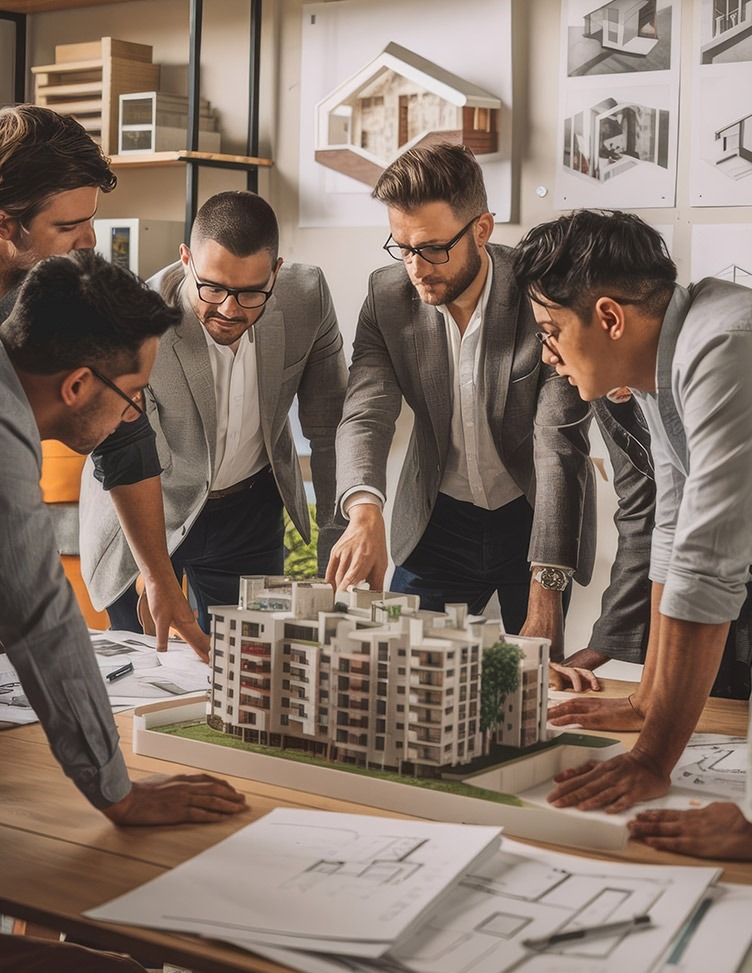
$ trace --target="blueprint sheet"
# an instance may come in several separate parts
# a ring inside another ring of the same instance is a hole
[[[713,868],[648,866],[599,861],[545,851],[504,838],[500,850],[468,873],[459,885],[430,912],[416,932],[401,942],[377,963],[341,957],[325,957],[288,951],[257,950],[262,954],[306,973],[418,973],[563,973],[643,973],[660,968],[671,945],[720,872]],[[632,932],[562,944],[541,953],[524,948],[522,940],[629,918],[649,912],[652,925]],[[255,950],[250,940],[240,939],[235,942]]]
[[[97,919],[196,933],[227,941],[243,940],[360,956],[380,956],[400,937],[405,935],[462,877],[498,848],[500,829],[494,827],[448,824],[285,808],[278,808],[215,846],[147,884],[86,914]]]

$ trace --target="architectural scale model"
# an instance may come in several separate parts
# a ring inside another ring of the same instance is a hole
[[[524,748],[546,739],[549,640],[504,636],[499,624],[467,613],[467,605],[447,605],[444,613],[421,611],[417,596],[391,596],[357,587],[349,593],[350,605],[334,604],[332,587],[322,580],[293,581],[283,577],[241,577],[239,605],[213,607],[212,644],[213,675],[207,723],[250,744],[299,750],[333,762],[421,777],[436,777],[449,768],[465,765],[483,754],[489,741]],[[514,646],[509,692],[499,692],[487,727],[482,726],[483,653],[499,642]]]
[[[499,115],[502,104],[500,99],[396,43],[390,43],[379,55],[353,76],[341,84],[316,106],[315,133],[315,161],[371,186],[375,184],[381,173],[400,153],[424,141],[452,141],[467,145],[478,155],[498,152]]]
[[[588,13],[584,19],[584,36],[598,40],[602,48],[643,56],[648,55],[658,42],[656,27],[656,0],[611,0]]]
[[[669,115],[667,111],[632,103],[619,102],[613,98],[607,98],[587,109],[565,119],[563,165],[573,171],[604,182],[642,163],[648,163],[668,169]]]

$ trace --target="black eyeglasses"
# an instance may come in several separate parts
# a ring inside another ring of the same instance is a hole
[[[123,410],[120,418],[125,419],[128,413],[132,408],[138,415],[145,416],[146,414],[143,408],[133,399],[129,396],[110,379],[92,366],[88,366],[93,375],[106,386],[116,393],[123,400],[128,404]]]
[[[255,289],[238,290],[212,283],[201,281],[197,274],[191,254],[189,258],[189,265],[195,281],[199,299],[207,303],[218,305],[223,304],[229,296],[233,296],[239,306],[248,309],[258,308],[264,306],[271,296],[273,291],[273,284],[269,290]]]
[[[418,255],[427,262],[436,265],[448,263],[450,256],[450,252],[476,221],[480,218],[480,214],[472,218],[447,244],[427,244],[416,248],[389,242],[393,239],[391,233],[383,247],[395,260],[407,261]]]
[[[556,342],[556,338],[554,335],[544,332],[535,332],[535,336],[540,343],[542,345],[555,354],[558,354],[555,348],[548,343],[551,341]]]

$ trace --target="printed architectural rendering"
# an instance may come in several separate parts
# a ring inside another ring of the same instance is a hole
[[[716,148],[715,166],[731,179],[738,180],[752,174],[752,115],[748,115],[727,125],[715,132]]]
[[[340,85],[316,106],[315,133],[315,158],[317,162],[371,186],[375,184],[382,171],[402,152],[422,142],[441,140],[465,144],[478,155],[498,152],[499,113],[502,103],[498,98],[395,43],[390,43],[377,57],[351,78]]]
[[[644,56],[650,53],[658,41],[656,25],[656,0],[612,0],[586,14],[583,35],[598,40],[603,48]]]
[[[489,741],[524,748],[546,739],[549,640],[504,636],[498,624],[467,614],[467,605],[447,605],[444,613],[421,611],[416,596],[391,596],[357,587],[350,594],[350,605],[334,604],[332,588],[321,580],[295,581],[285,578],[241,577],[239,605],[213,607],[213,670],[208,725],[252,744],[305,751],[315,757],[374,770],[386,770],[418,777],[438,777],[444,769],[465,765],[482,755]],[[483,682],[484,652],[489,673],[506,674],[507,684]]]
[[[717,272],[713,276],[720,279],[740,284],[745,287],[752,288],[752,273],[735,264],[732,264],[722,270]]]
[[[565,119],[563,165],[575,172],[604,182],[638,165],[646,163],[668,169],[669,115],[667,111],[632,103],[617,102],[614,98],[607,98],[590,108]]]
[[[705,15],[710,18],[710,22],[703,25],[705,35],[711,39],[701,45],[701,64],[711,64],[720,56],[749,39],[752,34],[752,0],[711,0]],[[744,55],[741,51],[739,59],[748,59],[750,54]]]

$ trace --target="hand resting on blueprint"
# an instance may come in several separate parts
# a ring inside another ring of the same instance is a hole
[[[173,776],[157,775],[133,782],[131,791],[125,798],[102,811],[110,820],[119,825],[162,825],[184,823],[211,823],[248,809],[245,797],[226,782],[207,774],[186,775],[182,774]]]
[[[576,725],[587,729],[604,730],[639,731],[642,727],[644,718],[638,708],[634,696],[627,698],[608,698],[578,697],[556,704],[548,709],[548,721],[555,726]]]
[[[737,805],[731,802],[715,802],[703,808],[684,811],[666,810],[644,811],[627,824],[631,836],[656,849],[705,858],[750,861],[752,857],[752,824],[744,816]]]

